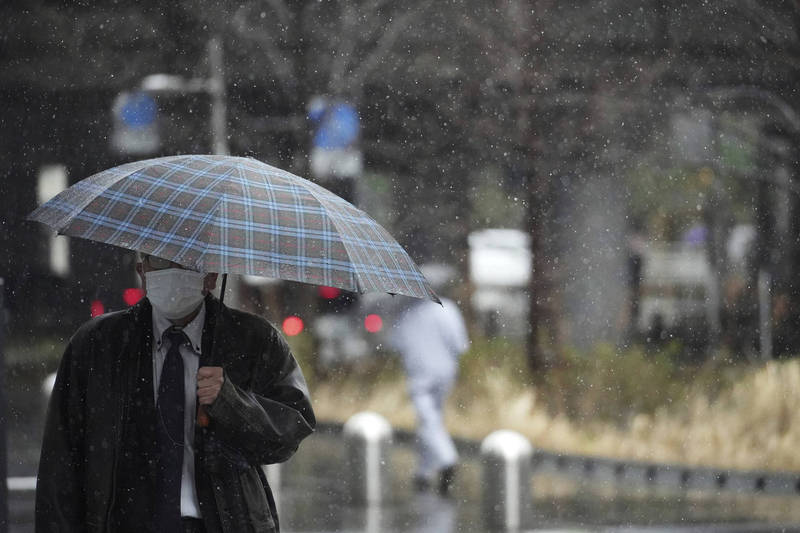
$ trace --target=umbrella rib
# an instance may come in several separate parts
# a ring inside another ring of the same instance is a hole
[[[319,186],[310,181],[311,185],[305,189],[322,205],[326,207],[325,211],[326,217],[340,235],[340,241],[347,252],[349,256],[358,258],[360,263],[364,263],[363,259],[360,254],[356,253],[349,244],[346,239],[342,238],[343,233],[336,218],[328,213],[328,204],[326,200],[318,195],[314,188]],[[353,264],[353,277],[355,284],[355,292],[362,293],[368,291],[361,278],[361,274],[355,264]]]
[[[127,214],[124,221],[108,239],[110,241],[114,241],[129,228],[138,211],[132,208]],[[100,215],[101,221],[122,196],[126,195],[125,189],[113,192],[112,201]],[[154,220],[160,220],[169,209],[169,205],[166,203],[157,208],[154,216]],[[139,249],[143,241],[147,238],[147,234],[143,232],[138,238],[130,247],[134,249]],[[149,196],[152,192],[158,188],[159,184],[154,182],[150,186],[144,194],[144,196]],[[150,252],[154,255],[160,255],[164,245],[162,244]],[[164,176],[171,176],[176,174],[180,171],[180,167],[174,168]],[[173,191],[172,196],[178,196],[183,188],[180,187]],[[167,239],[169,240],[174,237],[174,231],[170,230],[167,234]],[[169,162],[176,161],[180,158],[187,158],[184,156],[178,156]],[[182,262],[176,257],[174,262]],[[129,189],[133,184],[128,184]],[[94,228],[88,232],[93,232]]]
[[[254,249],[252,240],[253,228],[252,200],[249,185],[246,177],[241,166],[235,166],[236,173],[239,177],[242,190],[242,199],[243,215],[242,219],[244,227],[244,235],[245,241],[244,248],[250,250]],[[244,271],[253,271],[253,255],[248,253],[245,259],[246,263]]]
[[[371,265],[364,256],[353,248],[347,239],[342,238],[341,241],[349,255],[358,259],[360,265]],[[362,279],[362,274],[358,268],[354,265],[353,273],[356,286],[356,292],[363,293],[368,291],[369,289]],[[322,205],[329,207],[328,200],[321,196],[315,189],[319,185],[310,182],[312,186],[307,188],[310,194]],[[340,235],[344,234],[336,217],[329,215],[327,216]],[[383,274],[389,274],[392,270],[384,263],[382,269],[372,266],[373,269]],[[394,255],[389,253],[395,263],[397,273],[401,273],[405,270],[398,264]],[[405,276],[399,276],[404,282],[409,292],[414,292],[405,280]],[[376,240],[367,238],[362,235],[356,235],[365,242],[370,242]],[[355,224],[351,226],[354,234],[360,233]],[[363,215],[374,224],[378,226],[377,222],[373,221],[364,213]],[[354,205],[350,207],[357,210]],[[328,191],[321,187],[320,187],[321,190]],[[390,276],[394,279],[396,276]]]
[[[48,204],[43,204],[28,216],[29,219],[36,220],[47,224],[61,235],[64,228],[69,225],[73,218],[82,211],[93,201],[97,198],[98,194],[92,195],[88,195],[73,204],[64,200],[67,196],[75,194],[75,189],[70,188],[58,194],[53,200],[58,201],[63,201],[68,205],[73,206],[66,215],[62,215],[58,221],[49,222],[43,219],[43,215],[47,214],[49,210],[43,208]],[[112,178],[114,181],[98,183],[91,181],[91,178],[75,184],[73,187],[79,186],[83,184],[88,187],[100,189],[100,195],[120,181],[137,172],[143,168],[153,160],[146,160],[129,163],[132,168],[128,171],[123,172],[117,175],[109,175],[106,171],[102,171],[94,175],[98,182],[103,178]]]
[[[237,169],[235,167],[219,174],[200,192],[204,194],[197,194],[193,203],[194,206],[206,192],[213,191],[217,193],[218,197],[215,203],[202,218],[192,237],[192,242],[199,242],[198,235],[205,230],[205,239],[202,241],[205,245],[200,255],[196,261],[195,267],[199,270],[207,272],[212,271],[206,267],[205,257],[213,246],[211,239],[213,225],[208,223],[216,216],[216,220],[227,219],[226,210],[226,202],[228,198],[226,187],[226,178],[232,176]],[[218,253],[220,257],[218,273],[227,273],[229,269],[223,262],[221,253],[224,249],[221,245],[223,237],[220,232],[217,245]],[[209,158],[210,166],[201,174],[208,175],[213,168],[224,166],[224,160],[218,160],[214,158]],[[222,184],[220,190],[215,189]],[[180,253],[185,254],[185,250]],[[190,182],[187,187],[191,186]]]
[[[217,210],[224,200],[225,196],[225,190],[219,191],[220,198],[210,210],[203,216],[194,232],[189,239],[189,245],[194,242],[198,242],[198,237],[208,225],[209,220],[212,218],[212,214]],[[174,228],[188,218],[192,211],[191,208],[197,205],[201,200],[201,195],[196,195],[190,204],[185,210],[183,218],[175,223],[173,230],[170,234],[174,237],[177,233]],[[226,176],[231,174],[227,172],[221,174],[211,181],[205,190],[207,191],[212,190],[220,183],[224,184]],[[190,187],[193,182],[197,181],[199,177],[208,173],[208,169],[206,172],[194,175],[192,181],[188,182],[186,188]],[[187,250],[185,246],[176,257],[182,259]],[[214,162],[210,168],[220,166],[220,163]],[[206,248],[208,245],[208,239],[206,239]]]

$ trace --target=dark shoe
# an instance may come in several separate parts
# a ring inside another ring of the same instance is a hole
[[[455,479],[456,468],[454,464],[441,470],[440,474],[439,485],[439,493],[442,495],[447,495],[449,494]]]
[[[413,479],[413,486],[416,492],[425,492],[431,488],[431,483],[429,479],[421,476],[415,476]]]

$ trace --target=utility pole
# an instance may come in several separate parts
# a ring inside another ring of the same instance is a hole
[[[722,199],[720,188],[718,172],[713,165],[701,169],[701,174],[707,174],[710,181],[708,190],[704,216],[707,233],[706,251],[708,259],[710,279],[706,288],[706,315],[708,326],[708,333],[709,347],[714,351],[719,345],[722,327],[721,314],[721,270],[723,265],[722,240],[722,221],[720,217],[720,203]],[[716,133],[716,124],[711,130]]]
[[[206,89],[211,98],[210,125],[212,151],[213,155],[229,155],[229,149],[227,135],[227,115],[226,88],[224,72],[224,52],[221,37],[214,35],[207,44],[207,50],[209,66],[209,77],[206,84]],[[238,276],[229,276],[223,284],[227,285],[225,299],[227,305],[231,307],[238,307],[240,303],[240,294],[241,288]]]
[[[210,97],[209,120],[210,146],[212,155],[229,155],[227,124],[226,86],[224,72],[224,50],[221,38],[215,35],[209,39],[207,45],[208,77],[187,79],[179,75],[165,74],[155,74],[147,76],[142,80],[141,90],[152,94],[206,94]],[[239,303],[239,281],[236,275],[227,280],[226,304],[231,307],[237,307]]]
[[[222,41],[217,35],[209,40],[207,48],[209,67],[209,77],[207,89],[211,97],[210,128],[212,140],[212,150],[215,155],[229,155],[229,149],[227,139],[227,115],[226,92],[224,76],[224,55]]]
[[[207,78],[198,78],[186,79],[179,75],[167,74],[153,74],[145,77],[141,83],[141,90],[148,93],[169,95],[204,94],[210,98],[209,116],[210,150],[213,155],[229,155],[227,119],[226,86],[224,72],[224,50],[222,41],[219,36],[212,36],[207,43],[207,57],[209,72]],[[227,281],[226,304],[231,307],[238,307],[240,299],[239,280],[237,276],[232,276]]]
[[[5,337],[5,314],[4,293],[5,295],[4,279],[0,276],[0,533],[7,533],[8,529],[8,493],[7,480],[8,476],[7,467],[7,430],[8,414],[6,392],[5,361],[4,343]]]
[[[515,1],[507,4],[507,16],[510,23],[509,46],[513,53],[513,61],[526,66],[517,70],[508,78],[513,91],[513,123],[509,132],[513,143],[514,167],[523,177],[525,185],[525,230],[530,234],[530,249],[532,256],[528,290],[529,294],[527,343],[527,364],[532,373],[539,376],[552,362],[546,346],[554,340],[550,296],[549,248],[546,237],[547,209],[550,192],[549,177],[540,173],[537,167],[539,137],[537,114],[540,110],[536,97],[540,87],[536,77],[538,67],[535,33],[529,30],[536,25],[525,2]]]
[[[757,236],[756,270],[753,276],[755,283],[758,312],[755,325],[759,335],[760,357],[764,360],[772,359],[773,345],[772,292],[776,268],[775,259],[772,254],[775,225],[770,191],[775,186],[768,180],[763,179],[758,182],[756,214]],[[747,85],[744,86],[723,87],[710,91],[711,102],[718,107],[722,107],[740,102],[755,102],[774,124],[784,131],[784,135],[794,146],[800,135],[800,115],[793,105],[794,101],[788,101],[780,94],[757,86]],[[790,255],[791,265],[796,265],[800,259],[800,247],[793,245],[786,253]],[[794,213],[792,220],[793,228],[799,227],[797,212],[800,201],[794,193],[792,203]],[[795,304],[797,301],[797,290],[791,277],[789,281],[789,294]],[[800,173],[800,164],[794,159],[794,180]],[[794,314],[794,322],[800,321],[800,315]],[[789,306],[793,313],[797,313],[796,306]],[[789,231],[796,236],[796,229]],[[800,9],[796,17],[800,20]]]

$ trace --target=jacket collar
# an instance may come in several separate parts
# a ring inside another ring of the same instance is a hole
[[[149,301],[145,296],[139,300],[139,302],[127,309],[132,315],[135,321],[139,323],[144,320],[152,320],[152,307]]]
[[[193,349],[198,355],[202,353],[202,336],[206,313],[206,304],[204,300],[201,304],[200,310],[191,322],[190,322],[181,329],[191,344]],[[151,303],[152,311],[152,320],[154,341],[158,347],[161,344],[164,332],[168,329],[172,327],[171,321],[155,308]]]
[[[224,341],[215,340],[215,336],[225,337],[225,324],[231,322],[230,311],[223,303],[221,307],[219,300],[209,293],[204,299],[205,311],[205,318],[202,331],[201,352],[200,362],[201,366],[219,366],[221,362],[221,357],[212,353],[214,344],[218,341],[224,345]],[[146,298],[142,298],[138,303],[129,308],[137,330],[143,333],[148,341],[145,345],[150,345],[153,333],[153,321],[152,306]],[[218,331],[216,325],[219,320],[222,327]]]
[[[209,293],[205,298],[205,320],[203,325],[202,340],[202,348],[200,360],[201,366],[221,366],[221,357],[218,351],[214,350],[214,344],[224,345],[224,341],[220,341],[219,337],[224,337],[225,333],[225,325],[228,321],[229,310],[223,303],[221,307],[219,300]],[[218,321],[221,327],[217,327]]]

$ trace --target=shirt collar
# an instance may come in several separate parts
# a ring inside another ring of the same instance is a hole
[[[198,355],[201,354],[202,339],[202,335],[206,312],[205,300],[203,301],[196,316],[192,321],[182,328],[182,330],[189,340],[193,349]],[[153,306],[151,304],[154,338],[157,348],[161,347],[164,332],[168,329],[173,326],[172,322],[167,318]]]

